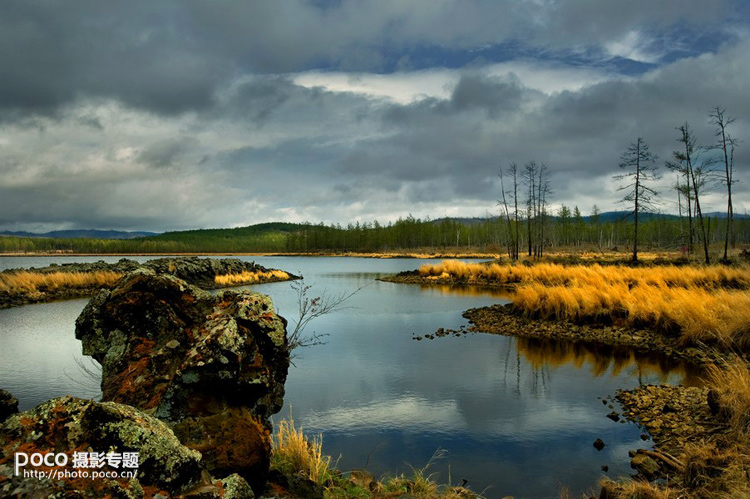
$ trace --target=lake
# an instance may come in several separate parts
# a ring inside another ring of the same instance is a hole
[[[479,333],[417,341],[414,337],[434,333],[439,327],[457,329],[468,324],[460,315],[466,309],[508,301],[500,292],[446,287],[429,288],[376,281],[378,277],[434,262],[429,260],[314,257],[240,257],[304,276],[312,296],[345,294],[361,288],[342,309],[310,322],[307,332],[324,334],[324,344],[298,350],[287,381],[284,409],[273,420],[293,414],[295,422],[309,434],[323,433],[323,448],[344,471],[365,468],[376,476],[422,468],[439,449],[447,453],[430,468],[441,483],[467,481],[469,487],[489,497],[558,497],[561,486],[569,488],[575,498],[583,491],[594,492],[601,477],[630,475],[628,450],[646,446],[636,425],[614,422],[605,416],[613,410],[600,400],[614,395],[617,389],[652,383],[695,383],[695,379],[680,365],[657,358],[638,357],[627,351],[528,340]],[[20,399],[22,411],[50,398],[67,394],[90,398],[98,395],[98,382],[84,372],[92,365],[80,353],[80,343],[74,338],[74,322],[87,300],[75,300],[0,310],[0,385]],[[278,312],[294,324],[297,311],[296,295],[288,282],[246,287],[272,296]],[[77,261],[117,261],[117,257],[1,257],[0,269]],[[599,437],[607,446],[598,452],[592,444]]]

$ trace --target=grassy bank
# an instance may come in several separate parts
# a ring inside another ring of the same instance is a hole
[[[259,283],[281,281],[290,279],[290,275],[286,272],[279,270],[268,270],[270,271],[249,272],[245,271],[241,273],[219,275],[215,276],[214,280],[217,288],[222,287],[238,286]]]
[[[19,293],[32,295],[65,289],[86,289],[106,287],[110,286],[120,278],[123,274],[110,271],[80,272],[52,272],[44,273],[29,271],[20,271],[11,273],[0,273],[0,293]]]
[[[515,287],[512,302],[517,311],[536,318],[569,320],[579,323],[596,323],[617,324],[650,329],[669,335],[679,335],[683,345],[706,344],[724,349],[731,348],[746,349],[750,344],[750,265],[730,267],[720,265],[693,267],[667,265],[663,266],[631,267],[620,266],[540,264],[534,265],[468,264],[456,261],[446,261],[436,265],[424,265],[419,270],[419,275],[426,280],[489,284]]]
[[[746,362],[736,361],[721,367],[710,367],[706,380],[707,386],[703,388],[690,388],[666,386],[649,386],[619,393],[618,398],[628,412],[628,419],[636,422],[649,432],[655,443],[654,449],[636,451],[633,461],[640,473],[639,479],[623,482],[603,481],[602,486],[606,491],[606,497],[616,499],[651,498],[673,499],[684,498],[750,498],[750,371]],[[661,477],[662,481],[647,481]]]
[[[530,265],[468,264],[452,261],[421,267],[416,275],[421,282],[446,282],[513,287],[512,306],[496,306],[470,310],[465,314],[474,325],[471,329],[532,337],[548,338],[627,346],[670,354],[708,365],[703,387],[647,386],[620,392],[617,397],[624,409],[623,416],[644,428],[654,441],[654,448],[632,452],[633,464],[639,472],[638,480],[623,482],[604,481],[604,498],[629,498],[750,497],[750,371],[746,359],[750,346],[750,268],[747,264],[706,266],[648,265],[643,266],[543,263]]]
[[[98,262],[90,264],[69,264],[29,270],[15,269],[0,272],[0,309],[29,304],[93,296],[100,289],[112,287],[124,274],[133,270],[138,266],[137,262],[122,260],[113,264]],[[198,285],[211,289],[290,280],[297,277],[280,270],[260,267],[253,271],[234,269],[228,273],[213,275],[209,274],[201,278],[199,274],[186,273],[187,278],[201,279]],[[169,274],[175,272],[175,266],[170,264],[166,268]]]
[[[332,462],[331,457],[322,454],[322,435],[307,437],[300,428],[296,427],[292,418],[281,420],[272,439],[272,450],[271,467],[287,477],[293,477],[307,481],[308,493],[311,488],[321,491],[326,499],[342,498],[379,499],[402,497],[409,497],[417,499],[482,499],[481,495],[461,486],[439,485],[429,470],[435,459],[439,459],[443,455],[438,451],[423,468],[413,469],[410,475],[387,476],[377,480],[368,472],[360,470],[342,472],[331,466]],[[294,491],[282,491],[294,494]]]

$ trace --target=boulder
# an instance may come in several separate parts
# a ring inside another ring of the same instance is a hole
[[[78,492],[91,497],[113,496],[118,497],[144,497],[161,492],[165,495],[174,495],[190,489],[204,480],[200,453],[183,446],[166,424],[129,406],[109,402],[101,403],[69,397],[63,397],[48,401],[31,410],[11,416],[0,427],[0,497],[47,497],[59,492]],[[99,453],[115,452],[121,456],[125,452],[138,453],[138,466],[130,469],[137,470],[134,478],[51,477],[29,480],[21,471],[88,471],[127,471],[122,462],[116,467],[106,465],[101,468],[74,467],[74,452]],[[66,454],[68,458],[64,466],[27,466],[19,470],[19,476],[15,476],[16,453]]]
[[[213,295],[170,274],[160,274],[149,268],[140,268],[122,279],[113,289],[100,291],[87,305],[76,322],[76,337],[82,341],[84,354],[92,356],[102,365],[102,400],[131,405],[168,423],[185,445],[202,452],[207,470],[219,474],[240,473],[258,493],[264,483],[270,459],[270,416],[281,409],[289,363],[285,320],[276,314],[269,297],[257,293],[228,291]]]

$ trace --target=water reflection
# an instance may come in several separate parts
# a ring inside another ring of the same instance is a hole
[[[591,374],[596,378],[605,375],[618,376],[625,374],[638,378],[640,384],[644,384],[647,378],[651,384],[655,381],[661,383],[682,384],[688,386],[703,386],[704,374],[698,367],[654,353],[640,353],[628,348],[582,342],[576,343],[563,342],[547,339],[517,337],[516,342],[516,349],[530,364],[535,371],[539,371],[542,375],[551,368],[555,368],[565,365],[572,365],[579,369],[588,366]]]
[[[446,284],[420,284],[419,286],[422,292],[438,294],[442,294],[456,296],[479,297],[490,297],[509,300],[513,297],[513,291],[509,289],[497,288],[491,288],[475,286]]]
[[[435,468],[441,481],[467,479],[474,490],[485,490],[488,497],[555,497],[562,483],[576,493],[596,486],[605,463],[613,477],[630,473],[627,450],[643,445],[635,425],[615,424],[605,416],[610,410],[598,399],[641,383],[667,381],[693,383],[695,374],[669,362],[607,348],[536,341],[489,334],[452,335],[432,341],[413,341],[412,336],[435,332],[439,327],[457,329],[467,326],[462,311],[505,301],[506,291],[438,285],[423,287],[375,281],[376,277],[415,268],[425,261],[391,259],[244,257],[265,266],[302,274],[317,295],[325,292],[335,296],[365,286],[339,312],[322,317],[311,326],[314,331],[328,334],[325,345],[303,350],[289,374],[282,417],[293,407],[294,419],[310,433],[324,433],[324,452],[338,458],[341,470],[366,467],[377,476],[385,472],[410,472],[406,463],[422,467],[438,447],[449,450],[448,458]],[[0,383],[18,396],[25,409],[53,396],[77,392],[63,373],[79,371],[75,359],[80,358],[80,343],[74,338],[74,323],[86,300],[79,300],[0,311]],[[271,295],[277,310],[291,320],[297,315],[297,296],[288,283],[254,285],[250,289]],[[41,265],[48,262],[4,261],[7,266]],[[597,438],[604,439],[608,446],[600,453],[590,445]]]

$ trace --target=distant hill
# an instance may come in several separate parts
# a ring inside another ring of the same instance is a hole
[[[156,232],[135,231],[99,230],[89,229],[83,229],[79,230],[61,230],[42,233],[36,233],[21,231],[4,231],[0,232],[0,236],[30,237],[41,238],[53,238],[57,239],[66,238],[66,239],[75,238],[108,239],[130,239],[142,237],[146,237],[158,235]]]
[[[283,249],[282,239],[291,233],[296,233],[320,225],[278,222],[268,222],[243,227],[231,228],[197,229],[159,233],[143,231],[92,230],[61,230],[42,233],[36,233],[21,231],[0,231],[0,236],[9,236],[35,238],[120,240],[139,239],[158,242],[173,242],[204,247],[224,247],[227,251],[234,250],[236,245],[240,248],[267,246],[269,245],[277,249]],[[447,221],[471,227],[500,217],[496,215],[488,217],[442,217],[421,222],[437,225]],[[607,223],[632,221],[632,213],[627,211],[602,212],[599,216],[599,223]],[[678,214],[642,213],[638,218],[644,222],[656,219],[670,221],[678,220]],[[703,215],[715,219],[726,219],[726,212],[711,212]],[[734,214],[735,219],[750,219],[749,214]],[[581,218],[586,222],[592,222],[592,216],[588,215]],[[554,222],[558,217],[554,214],[549,214],[548,219]],[[231,240],[236,240],[237,244],[229,244]]]
[[[303,224],[276,222],[270,222],[235,228],[198,229],[179,231],[172,231],[152,236],[148,239],[157,240],[166,240],[175,241],[202,238],[220,239],[221,238],[248,238],[255,237],[270,233],[286,233],[299,231],[308,227],[309,225]]]
[[[632,221],[633,217],[632,212],[628,211],[614,211],[601,213],[599,220],[603,223],[619,221]],[[655,213],[639,213],[639,221],[664,220],[669,221],[678,220],[679,216],[675,214]],[[711,212],[707,213],[703,213],[704,218],[721,219],[726,219],[726,212]],[[734,219],[749,219],[750,215],[740,214],[734,213]],[[588,222],[592,221],[592,216],[583,216],[583,220]],[[687,213],[682,216],[687,217]]]

